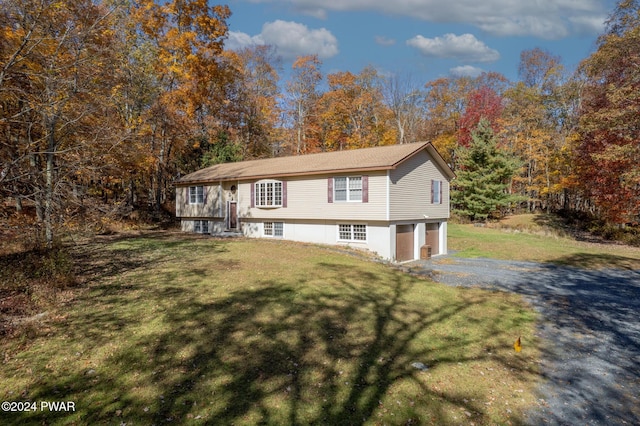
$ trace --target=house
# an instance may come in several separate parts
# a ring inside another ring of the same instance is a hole
[[[423,142],[361,149],[247,161],[215,165],[184,176],[176,182],[176,215],[180,218],[182,231],[215,234],[234,232],[257,238],[277,238],[314,243],[344,245],[371,250],[388,260],[403,261],[419,258],[430,246],[431,255],[445,254],[447,250],[447,220],[449,216],[449,184],[454,174],[431,144]]]

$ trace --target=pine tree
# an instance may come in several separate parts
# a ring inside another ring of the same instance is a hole
[[[521,165],[519,160],[498,148],[494,133],[488,120],[482,119],[472,133],[472,139],[469,147],[461,146],[456,149],[456,154],[458,161],[457,177],[454,183],[452,194],[452,202],[454,210],[458,213],[474,221],[479,220],[485,220],[489,217],[499,215],[501,208],[507,207],[513,203],[520,201],[520,197],[509,193],[509,188],[511,180]]]

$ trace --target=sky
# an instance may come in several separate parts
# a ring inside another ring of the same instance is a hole
[[[616,0],[228,0],[232,15],[229,21],[229,37],[225,44],[228,49],[237,49],[254,44],[272,45],[281,57],[284,77],[297,56],[318,54],[324,74],[345,71],[356,73],[371,65],[382,75],[394,75],[423,83],[447,76],[476,76],[483,72],[499,72],[512,81],[518,81],[518,68],[521,51],[540,48],[560,57],[567,70],[571,71],[595,50],[597,37],[604,29],[604,23],[616,4]]]

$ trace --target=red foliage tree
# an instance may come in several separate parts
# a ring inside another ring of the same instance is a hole
[[[581,64],[581,69],[585,77],[578,132],[580,138],[575,161],[582,190],[594,203],[600,216],[608,221],[615,223],[636,222],[640,220],[640,134],[640,3],[636,0],[620,1],[608,24],[607,32],[600,38],[597,51]]]
[[[502,97],[496,93],[496,91],[486,86],[481,86],[480,88],[470,92],[467,98],[467,104],[464,112],[460,119],[460,124],[458,132],[458,142],[460,146],[468,147],[471,141],[471,132],[477,128],[478,124],[483,118],[488,120],[494,133],[498,133],[500,129],[499,121],[503,110],[503,106]]]

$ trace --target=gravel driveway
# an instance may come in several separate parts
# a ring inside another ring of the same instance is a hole
[[[454,286],[479,286],[522,294],[541,314],[543,321],[540,327],[540,336],[546,340],[541,369],[545,381],[540,390],[540,407],[527,414],[527,421],[532,424],[593,425],[640,425],[640,270],[589,270],[546,264],[488,259],[470,259],[445,256],[426,261],[415,262],[407,266],[424,268],[437,281]]]

